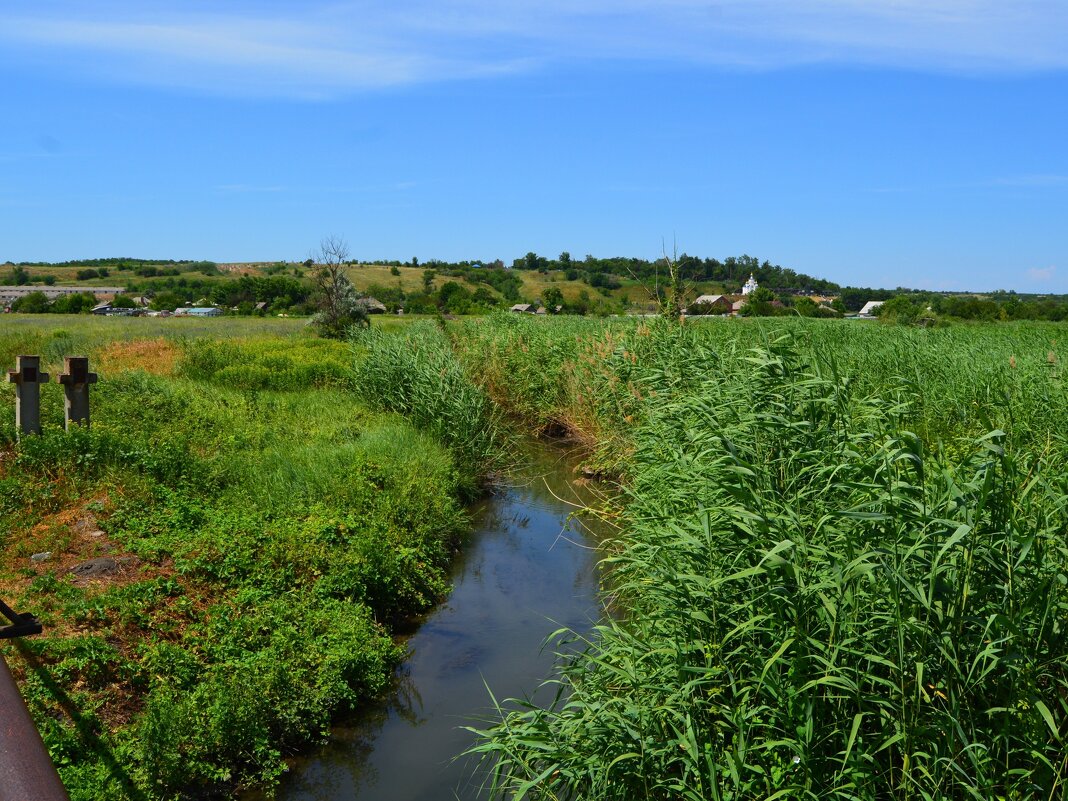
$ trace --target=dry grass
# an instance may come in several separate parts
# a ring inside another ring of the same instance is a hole
[[[172,341],[160,338],[112,342],[103,347],[96,356],[96,364],[99,371],[104,374],[134,370],[142,370],[157,375],[170,376],[174,374],[175,368],[181,354],[180,348]]]

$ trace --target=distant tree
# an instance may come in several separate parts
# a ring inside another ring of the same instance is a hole
[[[44,313],[49,311],[49,301],[43,292],[30,292],[12,302],[11,307],[12,311],[26,313]]]
[[[806,317],[815,317],[817,314],[818,306],[815,301],[808,297],[799,297],[794,301],[793,306],[799,316]]]
[[[96,269],[86,268],[86,269],[77,270],[76,277],[78,281],[95,279],[99,277],[99,273]]]
[[[469,314],[472,301],[471,294],[459,283],[452,281],[446,281],[438,292],[440,307],[443,311],[454,314]]]
[[[43,283],[47,286],[54,286],[56,283],[56,277],[53,275],[47,275],[42,278]]]
[[[77,314],[88,313],[97,303],[95,296],[90,292],[81,292],[73,294],[66,294],[56,299],[49,308],[50,313],[65,314]]]
[[[344,339],[352,327],[365,327],[369,325],[369,319],[365,305],[358,303],[359,298],[345,271],[345,266],[349,260],[349,250],[344,240],[332,235],[322,240],[312,280],[316,288],[316,300],[319,310],[313,321],[322,336],[335,339]]]
[[[156,294],[150,301],[150,308],[154,310],[163,310],[172,311],[183,304],[186,298],[174,291],[167,290]]]
[[[400,276],[400,269],[396,266],[392,266],[390,269],[390,274],[393,276]]]
[[[905,295],[898,295],[884,302],[882,306],[876,308],[875,313],[882,322],[903,325],[927,325],[933,322],[934,315],[926,312],[926,304],[921,300],[915,299]]]
[[[135,308],[137,304],[134,301],[130,296],[124,294],[120,294],[115,296],[112,302],[112,306],[116,308]]]
[[[555,314],[558,307],[563,305],[563,296],[561,290],[554,286],[545,288],[541,295],[541,300],[548,313]]]
[[[577,300],[572,305],[572,307],[577,314],[584,315],[588,314],[592,301],[589,292],[583,288],[579,293]]]
[[[423,270],[422,276],[423,290],[429,292],[436,276],[436,271],[432,269]]]
[[[776,314],[777,310],[772,304],[776,299],[775,293],[766,287],[759,287],[747,296],[746,301],[739,313],[744,316],[772,316]]]
[[[545,272],[548,267],[548,259],[538,256],[535,252],[531,251],[520,259],[516,259],[513,263],[514,268]]]
[[[488,289],[484,286],[480,286],[474,292],[472,296],[472,302],[477,305],[482,307],[491,308],[499,305],[499,299]]]

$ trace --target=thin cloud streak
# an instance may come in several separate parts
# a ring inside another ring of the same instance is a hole
[[[993,186],[1033,188],[1056,187],[1068,186],[1068,175],[1052,174],[1035,174],[1008,177],[991,182],[985,185]]]
[[[283,96],[316,99],[353,91],[500,74],[526,68],[522,59],[507,58],[495,61],[462,60],[436,56],[430,49],[318,23],[292,19],[260,19],[253,17],[188,16],[159,22],[91,21],[72,19],[6,19],[0,14],[0,42],[59,51],[68,65],[116,82],[183,87],[224,94]]]
[[[188,9],[151,13],[150,6],[118,4],[87,17],[81,6],[54,3],[55,14],[0,12],[0,42],[8,47],[7,60],[44,52],[50,62],[112,81],[180,86],[204,91],[316,98],[435,81],[472,79],[588,60],[642,60],[764,70],[811,64],[852,64],[943,72],[1012,73],[1068,69],[1068,18],[1057,0],[1021,0],[1010,5],[1000,0],[579,0],[546,0],[535,5],[523,0],[456,0],[448,3],[420,1],[403,5],[351,0],[332,4],[275,3],[273,16],[249,5],[231,4],[227,15]]]
[[[874,187],[865,190],[873,194],[902,194],[981,189],[1057,189],[1068,186],[1068,175],[1051,174],[1031,174],[1001,177],[975,181],[905,186]]]
[[[243,184],[228,184],[215,187],[217,192],[224,194],[247,194],[270,193],[276,193],[286,191],[286,187],[280,186],[262,186]]]
[[[1052,280],[1056,271],[1056,267],[1052,265],[1046,268],[1031,268],[1027,270],[1027,276],[1030,281],[1037,283],[1044,283]]]

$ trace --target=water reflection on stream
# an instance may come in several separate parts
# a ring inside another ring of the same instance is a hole
[[[474,510],[473,534],[454,566],[454,590],[444,605],[430,613],[408,642],[410,657],[401,668],[394,695],[351,726],[338,729],[323,750],[295,764],[276,796],[284,801],[334,801],[340,799],[395,799],[403,801],[479,798],[477,781],[472,781],[472,764],[455,758],[473,742],[470,734],[459,728],[491,715],[487,684],[498,698],[529,696],[549,674],[553,655],[540,649],[547,635],[562,625],[588,631],[598,615],[595,541],[582,523],[566,520],[574,508],[553,496],[581,503],[588,499],[585,488],[574,486],[573,462],[561,447],[541,444],[532,446],[527,469],[514,487],[484,500]]]

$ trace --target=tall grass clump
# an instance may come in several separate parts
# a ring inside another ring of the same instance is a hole
[[[287,340],[262,338],[250,340],[193,339],[185,342],[178,372],[186,377],[244,390],[297,390],[322,387],[348,387],[351,383],[351,368],[344,345],[335,341],[315,339]]]
[[[401,413],[418,429],[431,435],[447,446],[454,455],[460,476],[466,480],[468,493],[474,493],[477,478],[504,466],[507,446],[500,413],[486,393],[472,382],[454,353],[447,337],[437,326],[428,321],[413,324],[401,333],[384,333],[374,328],[359,331],[355,336],[356,361],[354,383],[356,395],[369,407]]]
[[[566,436],[589,447],[588,466],[610,475],[625,469],[631,446],[631,433],[644,417],[647,400],[651,395],[685,391],[718,367],[720,358],[716,343],[708,342],[699,328],[672,325],[660,320],[594,320],[572,317],[545,318],[502,314],[467,322],[453,330],[455,348],[472,377],[511,414],[536,433]]]
[[[831,361],[802,355],[795,337],[728,354],[695,388],[649,396],[644,423],[637,428],[621,536],[611,557],[613,594],[625,615],[602,623],[587,642],[561,631],[561,650],[581,653],[561,658],[555,701],[544,708],[508,701],[472,750],[482,756],[491,797],[614,799],[1044,799],[1065,797],[1068,776],[1068,546],[1068,484],[1060,452],[1018,443],[998,428],[931,452],[908,425],[922,418],[916,383],[886,374],[877,393],[863,390]]]
[[[575,391],[570,373],[580,358],[587,337],[606,335],[609,330],[604,322],[572,317],[551,319],[498,311],[486,317],[466,321],[457,327],[453,340],[457,353],[484,388],[512,414],[522,419],[537,431],[575,430],[579,421],[568,418],[569,395]]]

